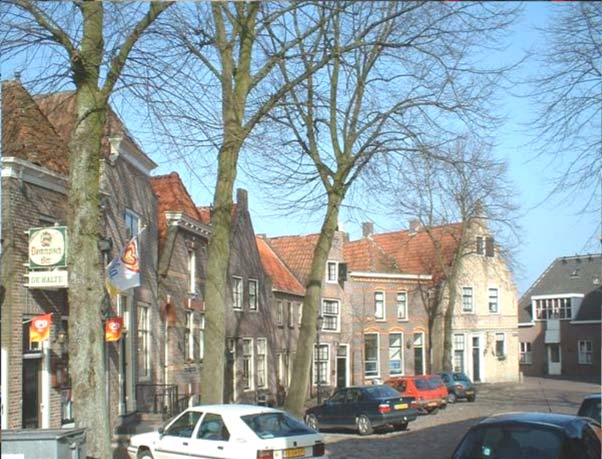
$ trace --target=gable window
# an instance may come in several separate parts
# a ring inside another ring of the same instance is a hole
[[[257,375],[257,388],[263,388],[267,386],[267,338],[257,338],[257,357],[256,361]]]
[[[531,342],[520,342],[520,364],[531,364],[533,363],[532,358]]]
[[[534,300],[535,308],[536,318],[540,320],[553,319],[572,319],[572,302],[570,297],[566,297],[564,298],[546,298]]]
[[[584,365],[592,365],[592,351],[593,349],[591,340],[578,340],[578,363]]]
[[[290,328],[294,328],[294,306],[292,302],[288,302],[288,327]]]
[[[498,313],[499,311],[499,293],[497,288],[489,288],[488,291],[488,296],[489,312],[492,313]]]
[[[333,283],[337,282],[337,262],[329,261],[327,263],[327,282]]]
[[[140,225],[140,219],[138,215],[132,211],[126,209],[124,216],[124,221],[126,232],[126,239],[131,239],[139,233]]]
[[[317,384],[319,378],[320,384],[328,384],[329,366],[329,348],[328,344],[320,344],[319,348],[316,346],[314,346],[313,378],[314,384]]]
[[[137,346],[138,366],[139,378],[146,378],[150,377],[150,335],[149,308],[139,304],[137,308]]]
[[[374,302],[375,318],[378,320],[385,320],[385,295],[383,291],[378,291],[374,293]]]
[[[397,318],[400,320],[407,320],[407,292],[397,292]]]
[[[284,324],[284,311],[283,304],[281,301],[277,301],[277,325],[279,326],[283,326]]]
[[[323,300],[322,305],[322,315],[323,319],[322,330],[327,331],[337,331],[339,328],[339,300]]]
[[[496,333],[495,350],[495,355],[499,358],[497,359],[504,358],[506,354],[505,349],[505,337],[504,333]]]
[[[364,373],[365,377],[377,377],[379,374],[379,337],[378,333],[366,333],[364,336]]]
[[[473,288],[471,287],[463,287],[462,300],[462,307],[463,312],[473,312]]]
[[[243,369],[242,373],[243,387],[246,391],[247,390],[253,389],[253,338],[243,338]]]
[[[464,372],[464,359],[465,337],[463,334],[454,334],[454,355],[453,368],[454,366],[453,372]]]
[[[477,236],[476,239],[476,253],[480,255],[483,255],[484,253],[484,242],[483,237],[479,236]]]
[[[248,292],[249,310],[257,310],[258,306],[258,294],[257,296],[258,288],[258,280],[249,279],[248,284]]]
[[[403,375],[403,333],[389,333],[389,375]]]
[[[243,287],[242,278],[234,276],[232,278],[232,297],[233,309],[242,310]]]

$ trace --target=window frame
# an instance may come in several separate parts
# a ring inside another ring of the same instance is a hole
[[[396,295],[397,321],[409,321],[408,310],[408,294],[407,290],[400,290],[396,292]],[[403,304],[403,309],[404,313],[402,317],[400,314],[400,304]],[[403,302],[400,302],[400,295],[403,295]]]
[[[462,313],[467,314],[475,314],[474,301],[474,288],[471,286],[462,286]],[[470,309],[466,309],[466,305],[467,303],[466,299],[469,299]],[[469,290],[470,295],[466,295]]]
[[[327,260],[326,265],[326,282],[329,283],[334,284],[338,283],[338,266],[339,262],[331,260]],[[334,279],[331,279],[330,273],[330,266],[334,265]]]
[[[501,305],[500,296],[500,289],[496,286],[489,286],[488,289],[488,310],[489,314],[500,314],[500,303]],[[492,291],[495,291],[495,303],[492,303],[492,294],[491,296]],[[492,304],[495,304],[496,308],[495,311],[492,311]]]
[[[196,252],[193,250],[189,250],[188,253],[188,293],[196,295],[196,289],[197,285],[196,280],[196,273],[197,269],[196,258]]]
[[[268,345],[266,337],[257,337],[256,340],[257,351],[256,354],[256,364],[257,384],[257,388],[260,389],[266,388],[268,385],[268,374],[267,370],[268,362]],[[263,356],[263,367],[264,368],[260,369],[259,361],[261,356]],[[261,347],[260,343],[264,344],[263,345],[263,352],[260,352]],[[261,377],[263,378],[263,383],[259,382]]]
[[[578,365],[593,365],[593,343],[591,339],[577,340],[578,360]],[[586,348],[582,353],[581,347],[582,343],[586,345]],[[589,351],[587,348],[589,346]]]
[[[284,305],[283,301],[279,300],[277,302],[276,316],[276,320],[277,326],[282,327],[284,326]]]
[[[255,340],[251,337],[243,337],[242,340],[242,347],[241,351],[242,363],[242,379],[243,391],[247,392],[254,390],[255,386],[254,375],[254,363],[255,353],[254,348]],[[249,342],[248,348],[250,351],[250,353],[245,352],[245,342]],[[247,369],[244,363],[248,363],[248,373],[246,376]]]
[[[150,363],[151,347],[150,311],[151,312],[150,306],[138,303],[136,309],[137,316],[136,327],[136,341],[138,358],[136,363],[138,380],[150,381],[151,375],[151,367]],[[143,365],[140,365],[140,357],[143,357]],[[144,318],[141,319],[141,314],[144,310]],[[141,324],[145,326],[141,329]],[[142,351],[141,348],[141,341],[142,343]]]
[[[249,278],[247,282],[248,296],[248,307],[250,311],[258,311],[259,301],[259,284],[258,280],[253,278]],[[255,286],[254,287],[254,294],[252,297],[251,293],[252,289],[251,290],[251,285]],[[251,301],[253,297],[254,301]]]
[[[375,290],[373,294],[374,302],[374,315],[375,321],[386,321],[386,294],[384,290]],[[377,314],[378,310],[377,308],[377,304],[379,304],[380,300],[377,300],[377,295],[382,295],[382,316],[379,317]]]
[[[519,364],[524,365],[533,365],[532,352],[532,342],[519,342]]]
[[[498,359],[501,360],[505,359],[507,355],[507,351],[506,334],[505,332],[495,332],[495,354]],[[499,337],[503,338],[502,339],[501,341],[502,343],[502,355],[498,355],[498,342],[500,342]]]
[[[330,365],[330,343],[322,343],[322,341],[319,345],[319,350],[317,344],[314,344],[313,349],[314,349],[312,361],[312,371],[313,369],[312,381],[314,386],[317,386],[318,373],[317,368],[318,363],[325,364],[326,370],[323,374],[320,370],[321,382],[320,380],[320,385],[329,385]],[[326,349],[326,357],[322,359],[320,350]]]
[[[298,312],[298,327],[300,328],[302,324],[303,310],[303,303],[296,303]]]
[[[452,367],[454,372],[464,372],[466,365],[466,335],[462,333],[454,333],[453,336],[453,346]],[[461,367],[456,365],[456,357],[461,355],[462,364]],[[461,337],[461,347],[459,346],[460,342],[459,337]]]
[[[288,316],[288,328],[294,328],[295,324],[294,315],[294,304],[291,300],[287,302]]]
[[[388,334],[389,339],[388,346],[388,358],[389,366],[388,368],[389,376],[402,376],[405,374],[404,367],[404,333],[401,331],[395,331]],[[399,360],[400,364],[400,368],[399,373],[393,373],[391,370],[391,362],[394,361],[391,357],[391,349],[399,349],[399,359],[394,359]],[[399,347],[391,347],[391,337],[395,335],[399,335]]]
[[[327,298],[323,298],[321,302],[321,315],[323,319],[322,323],[321,332],[340,332],[341,310],[341,302],[339,299]],[[335,313],[325,312],[325,303],[336,303],[337,307],[337,312]],[[327,324],[326,317],[335,317],[336,323],[336,328],[326,328]]]
[[[124,209],[124,224],[126,236],[126,240],[130,240],[134,237],[139,234],[141,225],[141,220],[140,215],[136,212],[128,208]],[[130,224],[130,220],[136,223],[135,228]]]
[[[186,318],[186,325],[184,333],[185,347],[185,361],[194,361],[194,343],[193,339],[194,331],[194,312],[191,310],[185,310]]]
[[[364,332],[364,352],[363,373],[364,379],[374,379],[379,378],[381,373],[380,370],[380,333],[376,332]],[[366,343],[366,337],[369,335],[376,336],[376,360],[367,360]],[[372,375],[372,372],[368,375],[367,368],[367,362],[376,363],[376,373]]]
[[[232,309],[236,311],[243,311],[243,279],[241,276],[231,275],[232,283],[231,289],[232,301]]]

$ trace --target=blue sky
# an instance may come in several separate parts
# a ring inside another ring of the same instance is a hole
[[[551,164],[550,157],[534,157],[533,145],[529,144],[528,128],[532,115],[532,107],[528,101],[505,93],[500,100],[499,112],[505,115],[508,120],[498,132],[494,133],[497,146],[494,153],[509,162],[510,178],[515,185],[522,213],[518,223],[521,228],[522,244],[516,252],[519,267],[514,273],[520,295],[526,290],[556,257],[587,253],[600,253],[601,216],[597,214],[579,214],[580,202],[584,202],[586,196],[575,196],[571,202],[563,201],[557,197],[547,198],[552,186],[551,178],[563,164],[555,162]],[[322,215],[277,216],[262,198],[261,193],[243,173],[239,173],[238,187],[249,189],[249,204],[256,232],[271,235],[318,233]],[[536,43],[542,44],[542,37],[535,27],[545,27],[554,10],[561,7],[560,2],[527,2],[522,19],[514,26],[512,34],[507,37],[509,46],[505,52],[490,55],[492,61],[510,62],[517,60]],[[206,205],[211,202],[215,179],[206,174],[201,180],[184,166],[162,158],[146,136],[142,134],[143,128],[136,120],[126,117],[125,122],[132,134],[139,139],[142,146],[160,166],[155,172],[160,175],[177,169],[198,205]],[[392,219],[364,212],[365,217],[374,220],[376,231],[383,232],[407,228],[407,222]],[[341,218],[342,229],[349,232],[352,240],[361,236],[361,222],[347,212],[343,212]],[[14,63],[2,61],[2,79],[11,78],[14,72]],[[528,72],[534,69],[529,61],[522,70]],[[27,80],[27,71],[22,79]]]

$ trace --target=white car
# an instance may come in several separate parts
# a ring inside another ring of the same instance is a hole
[[[189,408],[177,416],[157,432],[144,433],[132,436],[128,450],[130,459],[175,459],[190,458],[235,459],[327,458],[323,437],[300,421],[283,411],[264,406],[234,405],[201,405]]]

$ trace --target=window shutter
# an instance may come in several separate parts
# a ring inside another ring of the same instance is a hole
[[[494,239],[491,237],[487,237],[486,240],[486,256],[491,257],[495,256],[494,255]]]
[[[339,263],[338,268],[339,266],[338,279],[340,281],[346,281],[347,279],[347,263]]]
[[[479,236],[477,236],[476,239],[476,253],[482,255],[483,253],[483,238]]]

